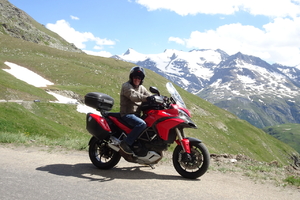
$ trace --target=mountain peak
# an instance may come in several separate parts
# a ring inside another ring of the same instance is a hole
[[[233,55],[229,56],[220,63],[220,65],[227,68],[228,67],[235,66],[238,64],[243,64],[241,65],[249,64],[258,66],[270,69],[271,67],[272,66],[268,63],[264,61],[258,57],[253,56],[244,54],[240,52],[237,53]]]
[[[118,57],[129,62],[135,63],[141,60],[145,60],[147,57],[147,56],[138,52],[131,48],[129,48],[125,53],[119,56]]]
[[[136,52],[134,49],[130,48],[122,55],[125,56]]]

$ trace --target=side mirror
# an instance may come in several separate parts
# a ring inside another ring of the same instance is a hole
[[[156,94],[160,96],[160,93],[156,87],[151,86],[149,90],[151,91],[149,92]]]

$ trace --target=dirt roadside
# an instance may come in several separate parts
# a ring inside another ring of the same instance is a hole
[[[211,169],[198,181],[192,181],[195,189],[184,185],[192,182],[185,179],[180,178],[172,166],[169,157],[171,155],[166,155],[167,158],[157,165],[155,169],[144,167],[136,169],[136,164],[126,162],[122,159],[116,169],[106,171],[105,173],[95,169],[88,175],[83,172],[80,176],[82,180],[78,179],[78,172],[86,169],[85,164],[89,166],[88,170],[93,167],[90,163],[87,152],[81,151],[70,151],[59,148],[43,147],[22,147],[9,144],[11,145],[0,145],[1,166],[13,166],[17,163],[22,163],[22,169],[26,170],[35,169],[42,169],[52,166],[58,167],[61,165],[68,166],[73,170],[84,164],[85,168],[79,169],[73,173],[69,172],[52,172],[50,169],[47,174],[52,173],[52,177],[67,177],[76,178],[76,182],[83,182],[83,180],[88,178],[94,180],[96,174],[99,180],[113,179],[115,181],[110,181],[105,184],[113,183],[113,185],[121,184],[120,187],[125,184],[134,187],[151,185],[152,190],[159,190],[162,188],[168,188],[167,191],[170,191],[169,197],[179,188],[188,187],[190,192],[185,193],[182,199],[186,199],[196,194],[203,199],[271,199],[286,199],[293,200],[299,199],[300,195],[300,188],[280,185],[271,179],[259,178],[252,175],[245,176],[245,171],[241,170],[236,166],[239,161],[235,161],[234,158],[223,156],[216,158],[212,158]],[[199,194],[199,188],[203,189],[204,193]],[[93,181],[95,184],[100,181]],[[144,193],[146,193],[150,190],[145,190]],[[82,179],[82,175],[87,176]],[[83,184],[90,184],[88,182]]]

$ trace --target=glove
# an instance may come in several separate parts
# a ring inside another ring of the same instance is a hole
[[[146,98],[148,102],[153,102],[155,99],[155,97],[153,96],[149,96]]]

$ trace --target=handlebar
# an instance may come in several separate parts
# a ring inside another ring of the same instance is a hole
[[[170,99],[168,97],[159,95],[153,95],[148,97],[147,98],[147,102],[143,102],[142,105],[142,110],[146,110],[150,109],[161,110],[169,107],[171,103],[170,104]]]

